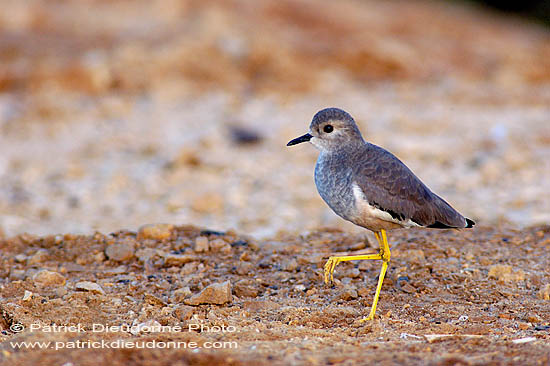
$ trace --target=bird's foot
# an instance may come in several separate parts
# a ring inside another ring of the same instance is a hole
[[[334,279],[333,278],[333,273],[337,264],[341,261],[341,257],[335,257],[331,256],[327,261],[324,267],[324,282],[327,284],[332,283]]]
[[[363,323],[371,321],[374,319],[374,315],[375,315],[373,311],[371,311],[371,312],[368,316],[361,319],[360,322],[361,323]]]

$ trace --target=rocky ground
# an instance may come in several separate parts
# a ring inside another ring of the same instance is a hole
[[[550,364],[550,231],[550,34],[547,28],[480,8],[453,2],[344,0],[336,2],[312,0],[183,0],[90,1],[4,0],[0,14],[0,360],[7,365],[49,364],[71,366],[105,363],[130,365],[195,364],[374,364]],[[380,262],[341,263],[337,268],[333,288],[323,284],[322,267],[329,254],[374,251],[372,235],[334,216],[318,196],[312,178],[317,153],[312,146],[285,147],[286,142],[306,132],[313,113],[327,106],[339,106],[354,115],[366,139],[394,152],[435,191],[479,225],[466,231],[398,231],[390,233],[392,260],[375,320],[365,325],[357,321],[369,312]],[[10,342],[51,342],[30,350]],[[160,342],[179,342],[179,348],[163,349]],[[136,349],[145,342],[156,342],[154,348]],[[100,341],[113,342],[111,347],[96,348]]]
[[[550,363],[550,226],[541,226],[518,230],[482,227],[462,232],[417,230],[391,232],[392,258],[375,320],[363,325],[358,320],[368,314],[381,263],[368,261],[341,263],[336,269],[334,286],[324,286],[322,268],[327,257],[334,252],[375,252],[372,238],[331,229],[320,229],[297,236],[285,234],[259,241],[231,232],[215,232],[190,226],[148,225],[136,232],[121,231],[107,235],[98,233],[89,236],[67,235],[39,237],[24,235],[2,241],[2,299],[0,303],[1,357],[4,364],[33,365],[39,361],[45,364],[95,365],[100,361],[115,365],[231,364],[394,364],[477,365],[481,364],[544,365]],[[93,342],[180,342],[180,348],[136,349],[99,348]],[[17,348],[14,342],[42,342],[44,349]],[[72,331],[55,325],[76,327]]]

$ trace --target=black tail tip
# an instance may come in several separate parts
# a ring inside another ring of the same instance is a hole
[[[465,228],[472,228],[475,224],[476,223],[472,220],[467,218],[465,218],[466,222],[466,224]]]

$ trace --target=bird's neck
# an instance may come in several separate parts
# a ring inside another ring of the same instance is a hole
[[[365,150],[368,144],[362,139],[359,141],[355,141],[342,144],[334,148],[328,149],[324,149],[320,150],[320,157],[326,158],[335,157],[337,156],[343,159],[352,155],[358,154],[362,154]]]

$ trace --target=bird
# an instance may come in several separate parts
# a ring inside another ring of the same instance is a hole
[[[325,108],[315,114],[309,127],[309,132],[288,142],[287,147],[308,142],[318,149],[319,153],[314,172],[314,179],[319,195],[338,216],[357,225],[373,232],[378,243],[380,251],[376,254],[337,256],[330,256],[324,267],[324,282],[328,284],[332,283],[335,268],[340,262],[358,260],[382,260],[382,265],[375,294],[369,315],[360,321],[364,322],[374,319],[383,281],[391,258],[391,254],[386,231],[401,228],[421,227],[439,229],[454,229],[471,228],[475,225],[474,221],[463,216],[441,197],[431,191],[402,161],[390,152],[365,140],[351,115],[339,108]]]

